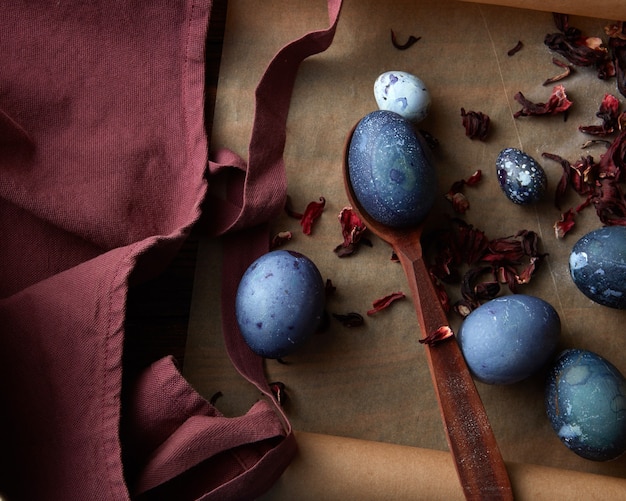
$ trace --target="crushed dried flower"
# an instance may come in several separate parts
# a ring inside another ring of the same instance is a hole
[[[567,77],[572,73],[572,68],[570,65],[566,64],[555,58],[553,58],[552,63],[560,67],[565,69],[563,72],[559,74],[549,78],[544,81],[543,84],[545,86],[552,84],[558,81],[562,80]]]
[[[508,57],[509,56],[512,56],[518,52],[523,48],[523,44],[521,40],[519,41],[518,41],[516,45],[507,52]]]
[[[272,393],[277,402],[280,406],[284,405],[287,398],[286,388],[285,384],[279,381],[269,383],[269,386]]]
[[[485,141],[488,135],[490,124],[490,117],[482,112],[471,111],[467,111],[463,108],[461,108],[462,123],[465,128],[465,135],[471,139],[478,139],[482,141]]]
[[[270,249],[275,249],[280,247],[288,242],[292,239],[292,233],[289,231],[280,231],[273,237],[270,245]]]
[[[399,292],[395,292],[383,297],[376,300],[372,303],[373,308],[367,311],[367,315],[371,316],[387,308],[394,302],[405,297],[405,294],[400,291]]]
[[[340,257],[346,257],[355,253],[360,243],[365,243],[371,246],[371,242],[363,238],[363,234],[367,228],[356,212],[350,207],[344,207],[339,213],[338,218],[340,225],[343,238],[343,242],[334,248],[334,252]]]
[[[419,340],[419,343],[425,344],[431,346],[436,344],[449,338],[453,336],[454,334],[452,330],[449,326],[445,325],[440,327],[436,330],[425,337]]]
[[[312,233],[313,224],[321,215],[324,209],[326,201],[324,197],[320,197],[318,202],[314,201],[309,203],[306,208],[303,216],[300,222],[304,234],[309,235]]]
[[[552,115],[564,112],[573,104],[567,97],[565,89],[561,84],[553,87],[551,94],[547,102],[543,103],[535,103],[529,100],[519,91],[513,98],[522,105],[522,109],[514,113],[514,119],[523,116],[531,116]]]
[[[396,35],[393,29],[391,29],[391,40],[392,44],[396,49],[401,50],[405,50],[409,48],[422,38],[411,35],[409,36],[408,40],[404,43],[399,43],[397,39]]]

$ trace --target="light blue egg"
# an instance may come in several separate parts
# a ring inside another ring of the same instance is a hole
[[[476,379],[488,384],[510,384],[518,382],[529,377],[545,366],[553,354],[560,335],[561,323],[558,314],[550,304],[537,297],[520,294],[499,297],[487,302],[471,312],[464,320],[457,335],[459,345],[470,370]]]

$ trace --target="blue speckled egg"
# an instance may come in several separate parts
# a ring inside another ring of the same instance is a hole
[[[626,227],[610,226],[591,231],[576,242],[570,255],[569,262],[570,273],[574,282],[581,292],[594,301],[602,305],[619,309],[626,309]]]
[[[386,110],[396,112],[408,120],[414,123],[419,123],[427,117],[431,103],[430,93],[421,79],[409,73],[402,71],[387,71],[378,76],[374,84],[374,96],[377,104],[380,110]]]
[[[560,354],[548,374],[545,399],[547,414],[553,428],[563,443],[570,449],[583,458],[599,461],[615,459],[626,451],[626,380],[616,367],[599,355],[589,351],[577,349],[567,349]]]
[[[369,215],[380,223],[394,227],[405,227],[418,224],[425,218],[434,203],[437,192],[437,181],[435,168],[429,156],[429,151],[409,121],[394,112],[379,110],[370,113],[359,121],[350,140],[348,148],[348,172],[353,191],[358,201]]]
[[[547,186],[547,177],[542,167],[530,156],[516,148],[505,148],[499,154],[496,161],[496,170],[497,176],[500,186],[505,194],[512,202],[523,205],[530,204],[537,202],[542,198]]]
[[[550,304],[537,297],[520,294],[515,294],[495,298],[472,311],[464,320],[457,335],[458,342],[469,369],[475,378],[487,384],[512,384],[527,378],[546,365],[554,352],[560,335],[561,323],[558,314]]]
[[[236,296],[235,307],[236,318],[242,335],[249,346],[255,353],[267,358],[281,358],[297,350],[317,329],[323,314],[325,303],[325,285],[317,267],[309,258],[295,251],[277,250],[261,256],[248,267],[239,284]]]

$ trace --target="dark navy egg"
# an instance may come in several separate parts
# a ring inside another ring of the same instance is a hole
[[[497,176],[500,186],[505,194],[513,203],[526,205],[537,202],[542,198],[547,186],[547,177],[542,167],[530,156],[516,148],[506,148],[501,151],[496,160],[496,170]]]
[[[594,301],[602,305],[619,309],[626,309],[626,227],[616,226],[610,226],[591,231],[576,242],[570,255],[569,266],[572,279],[581,292]]]
[[[348,173],[353,192],[364,210],[379,223],[395,227],[404,227],[418,224],[424,219],[434,203],[437,191],[437,182],[435,169],[429,157],[429,152],[409,121],[394,112],[379,110],[366,115],[356,126],[348,147]]]
[[[248,267],[239,284],[235,304],[236,318],[243,338],[252,350],[259,355],[269,358],[281,358],[295,351],[313,334],[320,324],[325,304],[325,285],[317,267],[309,258],[297,252],[284,250],[276,250],[261,256]]]
[[[599,461],[615,459],[626,451],[626,380],[616,367],[599,355],[589,351],[574,349],[570,349],[562,352],[550,370],[547,379],[545,401],[547,414],[553,428],[563,443],[570,449],[583,458]]]
[[[497,298],[485,303],[470,313],[462,323],[457,336],[458,342],[469,369],[476,379],[488,384],[512,384],[529,377],[545,366],[553,354],[560,336],[561,324],[558,314],[550,304],[539,298],[521,294],[515,294]]]

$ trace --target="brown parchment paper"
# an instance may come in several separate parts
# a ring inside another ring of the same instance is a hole
[[[403,70],[418,75],[430,89],[433,101],[429,117],[419,126],[440,140],[436,154],[441,196],[433,212],[433,221],[452,210],[443,196],[452,183],[482,168],[484,177],[480,185],[466,190],[471,206],[464,218],[493,237],[508,236],[522,229],[536,230],[548,255],[532,282],[519,291],[541,297],[555,306],[562,320],[561,346],[595,350],[626,373],[626,313],[594,304],[578,291],[569,277],[567,262],[572,245],[586,232],[601,225],[592,208],[580,214],[575,228],[564,240],[556,240],[552,226],[560,214],[551,201],[562,167],[541,157],[546,150],[574,161],[584,154],[599,156],[604,150],[602,144],[580,150],[586,138],[576,127],[597,122],[596,112],[604,93],[612,93],[624,102],[613,81],[600,81],[592,70],[578,69],[562,83],[574,104],[567,117],[511,117],[520,107],[513,97],[518,90],[533,101],[544,102],[552,90],[541,83],[560,72],[543,42],[545,34],[556,30],[549,12],[445,0],[404,1],[346,0],[333,44],[327,52],[311,58],[301,65],[290,111],[285,156],[291,200],[298,211],[309,202],[325,196],[327,208],[310,236],[302,235],[298,221],[284,216],[273,223],[275,231],[292,230],[294,237],[287,247],[307,254],[338,289],[326,305],[331,313],[366,312],[374,299],[399,290],[409,293],[400,265],[391,261],[389,247],[372,236],[373,248],[363,247],[352,257],[340,259],[332,251],[342,240],[337,214],[347,203],[341,176],[342,153],[347,132],[361,117],[376,108],[372,90],[374,79],[385,70]],[[448,450],[423,349],[418,343],[419,327],[409,298],[370,318],[363,327],[351,330],[332,320],[328,330],[313,337],[303,350],[286,359],[287,364],[267,361],[268,378],[285,382],[289,398],[285,408],[295,429],[305,432],[442,451]],[[230,0],[211,147],[227,147],[245,157],[253,118],[253,91],[268,62],[283,45],[307,32],[328,26],[325,0],[307,2]],[[547,421],[543,399],[543,374],[511,386],[477,385],[506,461],[626,478],[626,457],[607,463],[588,462],[563,447]],[[259,396],[232,368],[222,345],[219,312],[220,251],[218,243],[207,239],[201,243],[184,367],[185,375],[206,398],[221,391],[217,406],[228,416],[245,412]],[[512,146],[522,149],[544,165],[550,184],[544,201],[534,207],[519,207],[506,200],[496,182],[494,160],[501,149]],[[489,114],[493,126],[487,142],[469,140],[461,123],[460,107]],[[573,16],[569,22],[590,35],[603,36],[604,19]],[[410,50],[398,51],[390,42],[390,28],[401,41],[413,35],[422,37]],[[522,40],[523,49],[510,58],[506,52]],[[573,194],[568,203],[577,204],[582,200]],[[453,328],[459,326],[459,319],[451,315]],[[385,468],[377,473],[385,479]]]

